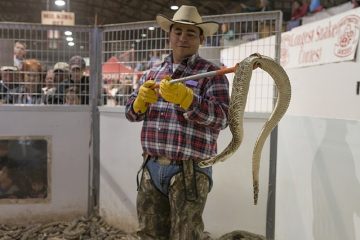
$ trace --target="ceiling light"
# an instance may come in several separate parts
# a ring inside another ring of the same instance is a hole
[[[151,31],[155,30],[155,27],[152,26],[147,28]]]
[[[172,10],[178,10],[179,8],[179,6],[175,5],[171,5],[170,8]]]
[[[63,33],[67,36],[71,36],[72,34],[72,32],[70,31],[66,31]]]
[[[66,37],[66,39],[68,42],[72,42],[74,40],[73,37]]]
[[[74,46],[76,44],[73,42],[68,42],[69,47],[70,46]]]
[[[55,5],[60,6],[64,6],[66,4],[64,0],[56,0],[55,3]]]
[[[144,33],[140,35],[143,37],[144,39],[147,35]]]

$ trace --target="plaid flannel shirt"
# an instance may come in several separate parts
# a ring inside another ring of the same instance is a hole
[[[138,92],[136,91],[131,95],[126,105],[126,116],[129,121],[143,121],[143,125],[141,133],[141,142],[144,153],[154,156],[162,156],[173,160],[206,159],[217,154],[217,140],[220,130],[226,128],[228,124],[227,118],[228,114],[229,98],[229,84],[226,76],[217,76],[210,78],[205,78],[198,80],[189,80],[185,82],[186,86],[192,88],[194,95],[193,101],[188,110],[184,110],[179,106],[175,104],[167,102],[159,96],[158,101],[154,104],[149,105],[147,111],[143,114],[134,112],[132,105],[136,97]],[[170,75],[173,80],[178,78],[219,69],[217,66],[196,54],[184,60],[173,73],[172,55],[168,56],[161,65],[148,71],[141,79],[140,85],[145,81],[152,79],[159,83],[165,76]]]

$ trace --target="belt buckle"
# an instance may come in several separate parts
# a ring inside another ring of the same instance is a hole
[[[157,158],[157,162],[161,165],[170,165],[172,161],[169,159],[165,157],[162,156]]]

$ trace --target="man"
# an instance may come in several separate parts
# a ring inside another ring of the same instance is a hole
[[[80,102],[77,104],[89,104],[89,78],[88,76],[84,76],[84,73],[86,66],[85,60],[80,56],[74,56],[70,58],[68,66],[69,66],[70,72],[70,79],[67,80],[62,82],[59,88],[59,94],[64,95],[63,102],[65,102],[65,96],[67,91],[70,87],[74,87],[80,98]]]
[[[17,77],[18,72],[18,68],[14,66],[4,66],[0,68],[1,75],[0,82],[0,103],[8,103],[5,101],[9,98],[7,96],[10,91],[18,87],[18,75]]]
[[[26,51],[26,47],[25,43],[19,42],[21,41],[16,41],[14,45],[14,66],[21,70],[22,68],[23,61],[25,60]]]
[[[212,167],[202,169],[198,166],[198,162],[216,155],[217,150],[217,140],[219,131],[227,127],[227,116],[229,101],[229,84],[225,76],[219,76],[201,79],[197,81],[191,80],[184,83],[169,83],[169,77],[174,79],[199,73],[217,70],[218,66],[198,56],[198,48],[203,42],[205,37],[214,34],[218,29],[219,24],[214,22],[203,22],[196,8],[192,6],[181,6],[172,19],[159,15],[156,19],[161,28],[169,33],[169,40],[173,52],[159,66],[149,71],[142,79],[143,83],[139,90],[133,93],[126,105],[126,118],[131,121],[143,121],[141,140],[144,156],[143,172],[139,186],[137,200],[138,219],[140,228],[136,235],[142,239],[171,240],[190,240],[205,239],[204,226],[202,215],[206,200],[212,184]],[[160,83],[160,88],[158,94],[155,89],[156,83]]]

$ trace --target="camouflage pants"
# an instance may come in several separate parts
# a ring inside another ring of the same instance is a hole
[[[210,189],[209,177],[203,173],[195,171],[195,181],[197,192],[197,199],[189,201],[186,196],[184,182],[185,181],[183,171],[177,173],[171,178],[167,194],[162,193],[154,184],[148,169],[144,167],[143,174],[138,192],[137,201],[137,206],[139,225],[139,230],[137,234],[141,240],[197,240],[210,239],[204,235],[204,226],[202,216],[208,193]]]

